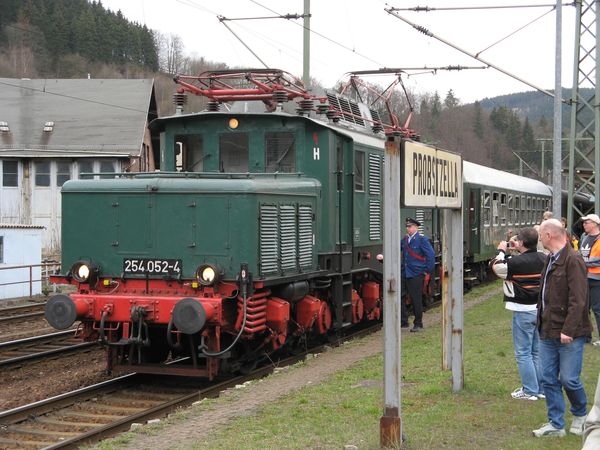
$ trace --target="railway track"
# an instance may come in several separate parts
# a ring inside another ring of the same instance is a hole
[[[27,338],[8,342],[0,343],[0,368],[12,366],[50,357],[56,357],[65,354],[80,351],[92,347],[97,346],[97,344],[92,342],[82,342],[80,338],[75,337],[75,329],[65,331]]]
[[[23,305],[4,308],[0,308],[0,324],[5,323],[17,322],[27,320],[34,318],[42,317],[44,313],[45,302],[42,303]]]
[[[143,422],[156,417],[163,417],[176,408],[189,405],[202,398],[215,397],[223,390],[251,379],[255,379],[271,373],[275,367],[273,363],[254,370],[247,375],[228,378],[211,383],[194,379],[167,377],[146,376],[139,374],[131,374],[7,411],[0,413],[0,447],[4,449],[41,449],[75,448],[85,443],[92,443],[130,428],[132,423]],[[277,367],[289,365],[305,358],[307,354],[323,351],[324,345],[320,345],[300,354],[277,361]],[[363,336],[380,328],[379,324],[342,337],[336,343]]]

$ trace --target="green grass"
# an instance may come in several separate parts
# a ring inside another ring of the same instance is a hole
[[[570,435],[564,439],[531,437],[531,430],[546,422],[546,410],[544,401],[530,402],[512,400],[509,395],[519,384],[510,331],[511,315],[504,307],[499,293],[487,301],[465,311],[464,354],[465,389],[456,395],[451,392],[451,373],[441,370],[441,335],[439,326],[431,327],[424,333],[410,336],[402,341],[402,418],[404,431],[408,439],[402,449],[465,449],[472,448],[501,449],[581,449],[581,438]],[[338,373],[325,383],[306,388],[263,407],[253,415],[241,417],[194,447],[200,449],[340,449],[347,444],[354,444],[360,449],[379,449],[379,421],[382,411],[382,355],[360,361],[346,371]],[[586,345],[582,375],[588,396],[592,401],[600,363],[600,349]],[[483,295],[482,290],[465,296]],[[260,389],[260,384],[249,388]],[[568,424],[571,418],[567,412]],[[431,314],[441,314],[434,310]]]

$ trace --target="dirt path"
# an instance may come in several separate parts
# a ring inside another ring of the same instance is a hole
[[[224,392],[221,398],[206,408],[193,406],[187,410],[184,419],[173,418],[161,425],[161,430],[156,436],[135,432],[131,441],[125,446],[121,443],[114,447],[131,450],[187,448],[192,447],[208,437],[210,433],[218,431],[231,419],[251,414],[260,407],[276,400],[283,396],[307,386],[323,382],[336,372],[344,370],[356,362],[381,352],[383,348],[382,330],[360,340],[337,347],[308,360],[302,365],[280,371],[262,380],[254,382],[240,389],[230,389]],[[425,328],[441,322],[441,308],[437,308],[424,315]],[[498,294],[499,290],[494,289],[465,304],[465,308],[469,308]],[[411,339],[411,333],[406,329],[402,329],[402,339]],[[232,400],[235,400],[235,408],[232,408]]]

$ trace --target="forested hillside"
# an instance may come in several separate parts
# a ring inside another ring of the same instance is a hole
[[[159,114],[166,115],[175,111],[170,99],[175,90],[171,75],[178,73],[193,74],[208,70],[228,68],[226,64],[206,60],[202,57],[186,57],[184,44],[177,35],[162,35],[140,24],[130,22],[119,12],[115,13],[105,9],[100,1],[72,0],[2,0],[0,19],[0,77],[15,78],[154,78]],[[486,99],[466,105],[450,91],[442,94],[436,92],[419,95],[408,93],[413,109],[412,127],[420,133],[423,141],[460,153],[468,160],[506,170],[517,171],[521,157],[525,175],[540,178],[541,154],[538,138],[552,138],[552,98],[542,93],[527,92]],[[409,103],[402,95],[393,98],[394,108],[402,123],[409,116]],[[204,108],[203,100],[189,99],[187,111],[198,111]],[[570,106],[564,106],[564,114],[570,114]],[[568,125],[568,115],[564,115],[563,124]],[[563,95],[568,97],[568,90]]]

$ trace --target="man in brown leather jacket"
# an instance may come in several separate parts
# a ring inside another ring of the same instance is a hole
[[[588,294],[587,271],[583,258],[567,242],[566,232],[560,221],[552,218],[543,222],[540,227],[540,239],[545,248],[550,251],[542,275],[541,293],[538,303],[538,325],[540,332],[540,342],[539,346],[543,384],[549,422],[533,432],[534,436],[565,436],[565,404],[562,390],[564,389],[571,404],[570,410],[573,416],[573,421],[569,432],[581,436],[586,415],[587,399],[580,377],[582,366],[584,344],[591,331]]]

